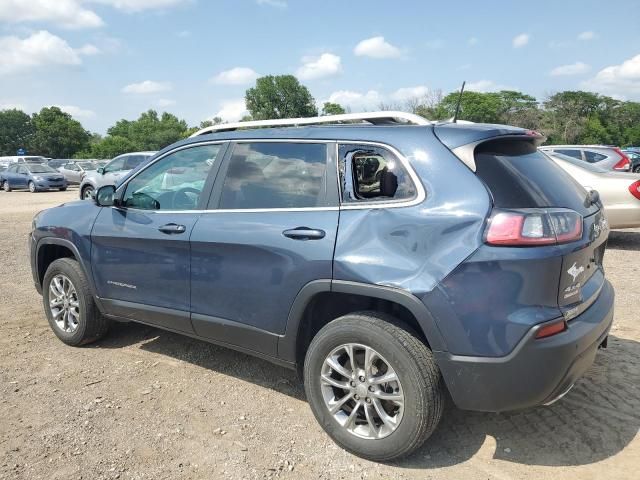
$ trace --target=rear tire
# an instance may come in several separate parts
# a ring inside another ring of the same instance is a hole
[[[67,345],[76,346],[87,344],[102,338],[107,332],[111,322],[99,312],[91,293],[89,285],[82,269],[76,260],[69,258],[61,258],[51,263],[46,272],[43,281],[43,304],[50,326],[58,338]]]
[[[322,328],[314,338],[307,352],[304,365],[304,380],[306,396],[316,419],[331,438],[343,448],[358,456],[376,461],[388,461],[410,454],[420,447],[435,429],[442,415],[445,398],[443,381],[430,350],[411,329],[393,317],[375,312],[360,312],[337,318]],[[366,368],[366,351],[374,351],[370,354],[371,375]],[[355,360],[355,375],[349,359],[349,350]],[[377,384],[382,377],[398,379]],[[391,395],[396,401],[384,401],[383,395]],[[341,405],[333,414],[329,408]]]
[[[639,166],[635,166],[633,169],[633,172],[636,173],[640,173],[640,165],[637,165]]]
[[[32,193],[36,193],[37,191],[37,189],[35,184],[33,181],[29,181],[28,184],[29,191]]]
[[[67,187],[63,187],[58,190],[62,192],[63,192],[67,190]]]

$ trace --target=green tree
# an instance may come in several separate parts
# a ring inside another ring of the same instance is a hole
[[[87,148],[89,144],[90,135],[77,120],[73,119],[71,115],[54,106],[44,108],[38,113],[34,113],[32,117],[32,122],[34,129],[34,133],[31,144],[30,153],[40,155],[56,158],[72,158],[75,153]]]
[[[0,110],[0,155],[15,155],[19,148],[26,148],[30,145],[34,129],[30,116],[19,109]]]
[[[312,117],[318,114],[314,99],[307,88],[300,83],[294,75],[284,75],[274,76],[270,75],[256,79],[256,86],[247,90],[245,96],[246,105],[253,119],[258,120],[305,117]]]
[[[325,102],[323,105],[321,114],[322,116],[333,115],[343,114],[347,112],[340,104],[331,102]]]
[[[110,159],[122,154],[140,150],[135,143],[125,137],[108,135],[100,141],[92,145],[89,150],[81,152],[77,157],[81,158]]]
[[[186,137],[189,130],[187,123],[183,120],[178,119],[175,115],[165,112],[160,117],[155,110],[150,110],[140,115],[137,120],[131,121],[123,119],[117,122],[115,125],[108,129],[108,136],[125,138],[135,146],[134,150],[159,150],[172,143]]]
[[[502,106],[500,96],[495,93],[485,93],[470,91],[465,91],[462,95],[458,119],[484,123],[499,123],[502,111]],[[444,114],[448,117],[453,117],[459,98],[459,92],[453,92],[444,97],[440,105],[440,114]]]

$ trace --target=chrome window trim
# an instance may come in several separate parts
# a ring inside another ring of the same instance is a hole
[[[396,148],[388,144],[379,142],[350,140],[336,140],[336,156],[337,160],[336,165],[337,170],[338,186],[341,204],[340,210],[355,210],[385,208],[400,208],[414,206],[422,203],[426,197],[426,193],[423,185],[419,177],[405,156],[399,152]],[[340,180],[340,174],[339,167],[341,159],[339,156],[339,151],[340,145],[366,145],[373,146],[387,150],[397,157],[400,162],[408,173],[417,191],[416,196],[408,200],[372,201],[363,201],[358,203],[350,204],[342,203],[342,186]]]
[[[390,208],[398,208],[414,206],[423,202],[426,196],[423,184],[405,156],[400,153],[396,148],[386,143],[367,141],[328,139],[308,139],[274,138],[263,139],[257,138],[213,140],[191,143],[178,147],[159,156],[118,187],[118,192],[121,188],[125,189],[129,182],[152,165],[171,154],[186,149],[198,146],[229,143],[261,143],[265,142],[280,143],[314,143],[325,144],[330,148],[331,143],[335,144],[336,152],[336,164],[339,196],[341,201],[342,190],[340,185],[339,164],[340,160],[337,155],[341,144],[362,145],[374,146],[388,150],[398,158],[407,171],[417,190],[417,195],[409,200],[373,202],[366,202],[350,205],[341,204],[340,206],[324,207],[280,208],[246,209],[186,210],[147,210],[128,207],[126,210],[138,212],[157,214],[199,214],[236,213],[287,212],[322,211],[356,210],[363,209]]]

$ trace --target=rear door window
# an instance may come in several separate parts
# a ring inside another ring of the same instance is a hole
[[[555,149],[554,151],[574,158],[582,160],[582,153],[580,150],[576,149]]]
[[[531,142],[495,140],[484,143],[478,146],[475,151],[476,173],[485,183],[492,195],[495,206],[499,208],[569,208],[585,216],[598,211],[596,206],[585,207],[586,190],[552,160],[537,149]]]

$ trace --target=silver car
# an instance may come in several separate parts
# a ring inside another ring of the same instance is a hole
[[[120,155],[109,162],[106,166],[98,168],[96,171],[87,173],[82,179],[80,184],[79,193],[81,199],[91,199],[95,191],[100,187],[104,185],[115,185],[120,178],[157,153],[154,151],[148,151],[144,152],[134,152]]]
[[[598,165],[590,164],[562,154],[548,153],[550,158],[571,176],[588,190],[596,190],[599,194],[605,209],[606,215],[610,228],[635,228],[640,227],[640,173],[619,173],[604,169]]]
[[[629,171],[631,167],[631,161],[618,147],[597,145],[549,145],[538,148],[547,153],[553,152],[565,155],[589,164],[596,164],[600,167],[606,170],[625,171]]]
[[[64,175],[68,183],[73,184],[80,184],[84,176],[90,172],[97,171],[98,165],[91,161],[81,160],[77,161],[71,160],[58,168],[58,171]]]

